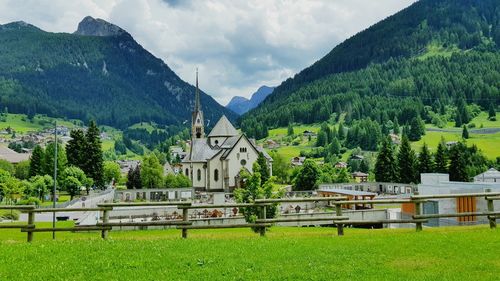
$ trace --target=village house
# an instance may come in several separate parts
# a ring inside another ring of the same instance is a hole
[[[316,135],[317,134],[311,131],[306,130],[303,132],[303,136],[307,137],[311,136],[309,137],[315,137]]]
[[[298,157],[293,157],[291,160],[291,165],[294,166],[302,166],[304,163],[306,159],[306,157],[300,157],[296,156]]]
[[[354,172],[350,175],[352,175],[353,180],[359,183],[366,182],[368,181],[368,177],[369,175],[365,173],[357,171],[358,172]]]
[[[348,166],[349,165],[345,162],[339,162],[335,164],[335,168],[341,169],[343,168],[347,168]]]
[[[267,139],[269,140],[266,140],[265,145],[266,145],[268,149],[275,149],[280,147],[279,143],[278,143],[275,141],[271,139]]]
[[[254,142],[247,138],[245,134],[239,134],[238,132],[226,117],[222,116],[213,128],[211,132],[206,137],[203,115],[201,108],[198,86],[198,74],[196,77],[196,89],[195,106],[192,116],[191,141],[190,150],[181,163],[185,175],[191,179],[195,190],[204,191],[222,191],[229,192],[241,185],[241,179],[240,174],[242,169],[253,172],[253,165],[261,152],[267,160],[268,169],[272,174],[272,158],[266,153],[262,147],[256,146]]]
[[[397,145],[401,144],[401,140],[399,136],[400,135],[395,134],[391,134],[393,133],[389,134],[389,138],[390,137],[393,144]]]

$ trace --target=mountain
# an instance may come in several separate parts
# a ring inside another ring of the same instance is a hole
[[[32,25],[22,22],[0,25],[0,105],[13,113],[46,114],[51,116],[81,119],[85,121],[95,118],[98,123],[119,127],[125,127],[141,121],[152,121],[162,125],[181,125],[186,120],[190,120],[195,98],[195,87],[183,81],[160,59],[154,56],[135,41],[129,33],[117,26],[100,19],[86,17],[80,23],[77,30],[74,34],[46,32]],[[201,100],[206,120],[216,120],[224,114],[234,121],[236,115],[216,102],[211,96],[201,92]]]
[[[250,100],[244,97],[236,96],[232,98],[230,102],[226,105],[226,109],[227,108],[240,115],[241,115],[258,106],[268,96],[274,91],[274,87],[262,86],[252,95]]]
[[[348,122],[368,118],[381,122],[398,119],[402,125],[416,115],[430,122],[432,113],[428,106],[432,106],[435,113],[437,107],[453,106],[460,99],[486,107],[491,103],[500,104],[500,57],[499,53],[500,39],[500,0],[421,0],[350,38],[334,48],[325,56],[293,77],[285,81],[259,106],[242,117],[240,126],[248,135],[261,138],[266,127],[285,126],[290,122],[310,123],[326,121],[333,117],[337,118],[344,113]]]

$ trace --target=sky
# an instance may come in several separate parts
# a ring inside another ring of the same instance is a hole
[[[249,97],[262,85],[276,86],[321,58],[338,44],[366,28],[412,4],[416,0],[70,0],[0,0],[0,24],[21,20],[51,32],[74,32],[82,19],[88,15],[114,23],[127,31],[146,49],[161,59],[186,82],[195,84],[195,69],[199,67],[200,87],[224,106],[234,95]]]

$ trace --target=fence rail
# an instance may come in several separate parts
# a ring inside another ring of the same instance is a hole
[[[295,222],[331,221],[331,225],[337,225],[337,232],[340,237],[344,234],[343,228],[347,225],[386,224],[396,224],[407,223],[415,224],[416,231],[422,231],[422,224],[428,222],[429,219],[454,217],[481,216],[487,216],[491,228],[496,228],[496,219],[500,218],[500,212],[494,210],[494,200],[500,200],[500,192],[487,192],[482,193],[434,195],[421,195],[415,194],[408,199],[356,200],[349,200],[345,197],[324,197],[269,199],[258,199],[251,203],[246,203],[211,205],[194,205],[189,201],[167,202],[114,203],[100,203],[98,207],[86,208],[36,208],[30,205],[8,206],[0,206],[4,210],[17,210],[28,213],[28,220],[26,224],[0,224],[0,229],[19,229],[27,234],[27,241],[32,242],[34,232],[67,232],[100,231],[102,239],[107,239],[109,233],[114,227],[133,226],[141,227],[156,226],[174,226],[182,231],[182,237],[187,238],[189,229],[253,228],[263,236],[268,228],[276,223]],[[352,220],[348,217],[343,215],[342,205],[362,204],[366,205],[381,204],[414,204],[415,212],[411,219],[356,220]],[[195,220],[190,220],[189,210],[196,209],[248,208],[253,207],[257,208],[258,218],[255,222],[214,225],[193,225]],[[122,207],[174,207],[182,211],[182,219],[155,221],[129,222],[109,222],[110,212]],[[483,197],[487,202],[487,212],[463,212],[440,214],[422,214],[422,204],[433,199],[461,198],[459,197]],[[59,212],[102,212],[102,222],[98,222],[94,225],[84,226],[39,228],[35,224],[35,213],[57,213]],[[335,208],[335,212],[325,212],[322,217],[309,217],[305,216],[293,217],[268,217],[267,212],[269,207],[282,203],[292,203],[310,202],[327,202],[327,206]]]

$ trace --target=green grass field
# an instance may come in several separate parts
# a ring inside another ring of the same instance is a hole
[[[316,125],[314,124],[312,125],[298,125],[294,126],[294,133],[298,135],[301,134],[306,130],[316,133],[320,130],[320,125]],[[282,128],[278,128],[269,130],[269,138],[271,138],[279,136],[287,136],[287,127],[280,127]]]
[[[0,230],[0,267],[0,280],[498,280],[500,272],[500,230],[491,230],[486,226],[471,227],[426,229],[418,234],[412,229],[393,229],[373,230],[347,229],[343,237],[335,236],[335,228],[293,228],[273,227],[263,239],[247,229],[213,230],[190,231],[188,240],[180,239],[180,230],[163,230],[111,232],[109,241],[100,241],[98,233],[57,233],[57,241],[50,241],[50,233],[40,234],[36,232],[34,242],[30,244],[24,242],[26,235],[16,230]]]
[[[27,119],[26,115],[22,114],[7,114],[4,122],[0,122],[0,129],[5,129],[9,127],[20,133],[25,133],[31,131],[39,131],[53,126],[55,118],[52,118],[38,115],[34,117],[32,122]],[[57,119],[58,125],[63,125],[69,128],[75,127],[75,125],[70,121],[63,120],[61,119]]]
[[[494,159],[500,155],[500,133],[492,134],[476,134],[470,133],[470,138],[465,141],[469,145],[475,144],[485,155],[488,159]],[[420,141],[412,143],[412,147],[418,151],[422,148],[424,142],[429,146],[430,150],[435,152],[438,144],[443,137],[445,141],[458,141],[462,139],[462,132],[441,132],[427,131]]]

